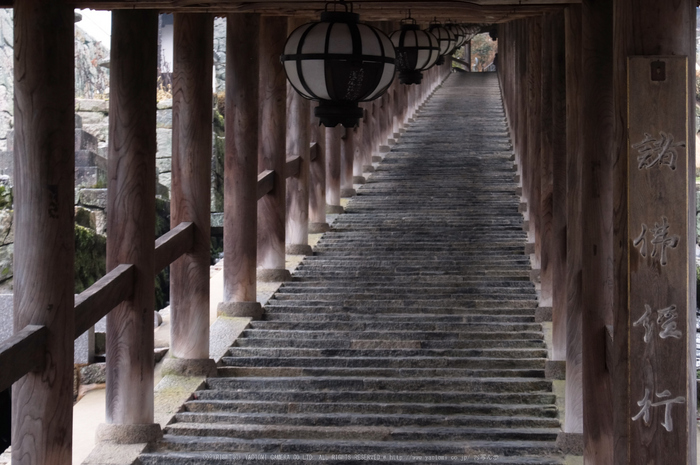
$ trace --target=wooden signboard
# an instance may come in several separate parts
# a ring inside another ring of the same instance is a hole
[[[670,464],[686,463],[689,432],[688,405],[689,344],[695,344],[695,328],[689,328],[688,257],[688,166],[687,147],[688,133],[687,58],[675,56],[642,57],[628,57],[628,267],[629,403],[628,408],[629,464],[665,463]]]

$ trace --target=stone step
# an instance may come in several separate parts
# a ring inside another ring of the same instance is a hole
[[[538,334],[535,329],[528,329],[528,325],[501,325],[505,327],[488,331],[494,324],[484,324],[480,331],[467,332],[449,331],[374,331],[370,330],[361,332],[351,331],[305,330],[252,330],[248,329],[243,332],[243,337],[250,338],[259,337],[269,339],[338,339],[361,340],[367,339],[378,340],[407,341],[426,340],[430,341],[441,340],[477,340],[503,338],[513,338],[517,339],[526,338],[534,338]]]
[[[195,423],[245,425],[280,425],[326,427],[349,427],[353,426],[384,427],[458,427],[481,428],[560,428],[560,421],[554,418],[522,416],[518,417],[490,415],[467,415],[451,414],[447,415],[350,413],[313,414],[291,413],[276,414],[272,413],[207,412],[182,412],[175,415],[176,423]]]
[[[331,308],[346,307],[354,312],[365,311],[372,312],[372,308],[379,312],[391,313],[393,309],[399,312],[404,312],[408,309],[415,313],[445,313],[452,314],[463,309],[489,309],[505,307],[510,308],[534,309],[538,306],[536,299],[522,300],[486,300],[466,299],[458,300],[454,299],[437,301],[424,300],[420,301],[394,300],[374,300],[374,301],[346,299],[340,303],[336,300],[277,300],[273,297],[266,303],[265,308],[276,307],[290,309],[295,308],[322,307]]]
[[[542,360],[543,369],[463,369],[441,368],[407,368],[393,369],[372,367],[364,368],[350,368],[330,367],[326,368],[302,367],[218,367],[218,376],[225,377],[246,378],[273,377],[277,376],[284,377],[333,377],[343,379],[347,377],[378,377],[404,379],[418,377],[430,377],[435,379],[464,378],[470,377],[491,378],[544,378],[545,374],[544,367],[544,360]]]
[[[379,377],[375,378],[365,377],[346,377],[342,378],[330,377],[281,377],[247,378],[207,378],[207,384],[210,389],[220,389],[233,390],[237,389],[258,391],[267,390],[328,390],[340,388],[344,390],[355,391],[375,391],[379,390],[400,391],[431,391],[440,388],[445,391],[478,392],[486,391],[501,392],[523,392],[538,391],[551,392],[551,381],[540,379],[514,378],[448,378],[437,380],[430,378],[412,378],[408,379]]]
[[[270,322],[342,322],[363,321],[371,324],[382,322],[400,321],[405,322],[419,322],[427,320],[437,323],[446,323],[503,322],[507,321],[511,322],[530,323],[535,321],[534,312],[530,315],[523,315],[523,310],[515,310],[510,313],[461,315],[432,315],[426,314],[416,315],[396,314],[392,315],[376,314],[350,313],[349,309],[341,310],[335,313],[283,313],[266,311],[263,321]]]
[[[534,337],[530,339],[487,339],[434,341],[419,340],[413,341],[342,339],[344,340],[330,339],[306,339],[282,340],[274,338],[257,337],[259,338],[241,338],[236,341],[234,348],[246,347],[273,348],[283,343],[285,348],[322,349],[326,350],[331,349],[375,350],[382,349],[422,349],[425,356],[431,355],[425,350],[447,350],[476,349],[489,350],[502,348],[515,349],[544,349],[545,345],[541,338]],[[312,352],[309,356],[318,356]],[[536,357],[543,352],[537,352]]]
[[[492,415],[510,417],[536,417],[557,418],[557,410],[555,406],[550,404],[488,404],[483,402],[468,404],[402,403],[358,402],[293,402],[238,400],[190,400],[183,406],[186,412],[225,412],[248,413],[303,414],[322,414],[345,413],[422,415]]]
[[[512,428],[506,427],[496,428],[444,427],[388,427],[354,426],[341,427],[327,426],[264,425],[249,425],[206,423],[172,423],[165,428],[166,433],[190,436],[209,436],[248,439],[268,438],[281,439],[309,439],[377,441],[452,441],[475,440],[524,441],[555,441],[559,428]]]
[[[513,347],[488,349],[484,348],[470,349],[447,348],[443,349],[432,349],[419,347],[425,345],[423,341],[406,341],[406,343],[399,342],[397,347],[390,347],[372,348],[377,346],[376,341],[368,341],[367,347],[363,347],[362,340],[354,340],[350,349],[326,347],[327,343],[332,343],[335,339],[316,339],[317,346],[312,348],[290,347],[286,344],[294,344],[297,340],[282,341],[276,345],[271,345],[263,347],[250,345],[231,347],[228,352],[229,357],[368,357],[372,358],[383,357],[455,357],[459,358],[470,357],[529,359],[546,359],[546,350],[539,348],[525,348]],[[243,338],[239,342],[243,340],[253,342],[254,338]],[[271,344],[275,339],[265,339]]]

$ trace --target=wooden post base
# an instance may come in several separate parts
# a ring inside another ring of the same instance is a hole
[[[365,184],[366,182],[366,178],[363,176],[353,176],[353,184]]]
[[[309,234],[316,234],[323,233],[329,231],[331,229],[329,224],[325,222],[313,222],[308,224],[308,230]]]
[[[191,377],[215,377],[217,374],[217,367],[216,362],[212,359],[187,359],[171,358],[169,357],[164,360],[162,365],[161,374],[166,375],[171,375]]]
[[[104,423],[99,425],[96,431],[96,443],[103,443],[126,444],[137,444],[152,443],[161,439],[163,435],[160,425],[158,423],[146,424],[130,424],[132,425],[108,424]]]
[[[289,271],[285,269],[272,269],[258,268],[256,274],[257,280],[261,282],[284,282],[291,281],[291,275]]]
[[[356,195],[356,190],[354,189],[347,188],[345,189],[341,189],[340,193],[341,197],[347,198],[352,197]]]
[[[344,207],[340,205],[327,205],[326,208],[326,213],[329,214],[340,214],[344,213]]]
[[[286,254],[291,255],[313,255],[312,247],[307,244],[286,244]]]
[[[559,449],[566,455],[571,455],[582,456],[584,448],[583,445],[583,434],[579,433],[573,433],[559,432],[557,437],[556,444]]]
[[[552,360],[547,360],[545,363],[545,378],[551,380],[566,380],[566,361]]]
[[[535,321],[539,323],[544,322],[552,322],[552,307],[538,307],[535,312]]]
[[[249,317],[258,320],[262,318],[263,312],[262,305],[258,302],[219,302],[217,308],[217,316],[238,317]]]
[[[370,165],[363,165],[362,170],[363,168],[363,173],[372,173],[376,171],[375,167],[373,165],[369,164]]]

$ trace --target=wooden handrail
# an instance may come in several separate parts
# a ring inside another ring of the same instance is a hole
[[[286,160],[285,171],[285,178],[289,178],[297,175],[300,169],[301,157],[297,156]]]
[[[158,273],[182,255],[191,251],[194,243],[194,223],[190,222],[182,222],[168,232],[157,239],[155,245],[155,273]]]
[[[316,160],[318,156],[319,146],[320,145],[316,142],[311,142],[310,145],[310,161],[312,162]]]
[[[274,171],[270,170],[265,170],[258,175],[257,194],[257,199],[260,199],[271,191],[274,187]]]
[[[0,343],[0,377],[0,391],[7,389],[16,381],[28,373],[41,366],[43,362],[46,341],[48,336],[48,330],[45,326],[35,325],[28,325],[14,335]]]
[[[75,338],[77,338],[95,324],[121,302],[129,298],[133,292],[135,276],[135,266],[130,264],[120,264],[76,297],[74,309],[75,315]]]

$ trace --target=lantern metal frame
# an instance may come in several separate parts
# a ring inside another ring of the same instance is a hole
[[[288,80],[294,89],[305,98],[320,101],[314,112],[324,126],[331,127],[341,124],[346,127],[355,127],[364,113],[357,103],[374,100],[383,94],[393,81],[396,67],[395,53],[392,42],[385,34],[373,27],[360,22],[359,15],[353,12],[352,3],[341,1],[327,4],[318,21],[302,25],[289,35],[281,58]],[[315,83],[310,82],[305,63],[311,64],[324,75]],[[334,51],[333,35],[341,35],[348,42]],[[309,45],[306,39],[322,37],[323,43]],[[345,11],[329,10],[329,5],[345,7]],[[377,50],[378,54],[365,53],[367,48]],[[344,87],[332,87],[340,81],[345,83]],[[369,38],[373,39],[371,44],[362,43]],[[334,27],[340,24],[346,25],[338,30]],[[341,72],[337,72],[339,66],[345,68]]]
[[[396,50],[396,65],[399,72],[399,82],[406,85],[416,84],[420,84],[423,76],[422,72],[432,67],[436,62],[440,55],[440,48],[437,39],[430,32],[420,29],[414,18],[410,18],[410,12],[408,17],[401,21],[401,28],[391,34],[390,38]],[[410,31],[413,33],[415,45],[405,45],[406,37]],[[419,33],[423,34],[429,44],[420,44]],[[418,62],[421,51],[428,51],[427,56],[423,59],[421,63]],[[409,61],[413,61],[413,57],[409,58],[409,54],[415,54],[415,63],[410,65]]]
[[[455,36],[451,31],[436,20],[429,23],[428,32],[432,34],[438,41],[440,48],[440,55],[435,64],[439,66],[445,64],[445,56],[451,55],[456,49],[457,42]]]

